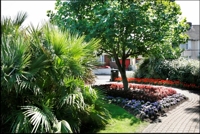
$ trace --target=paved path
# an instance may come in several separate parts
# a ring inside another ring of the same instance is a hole
[[[189,98],[189,100],[176,107],[176,108],[168,112],[167,113],[167,117],[161,117],[159,118],[163,121],[159,123],[153,123],[147,126],[142,132],[143,133],[200,133],[200,100],[199,91],[198,93],[194,93],[187,90],[183,90],[175,88],[174,89],[179,93],[181,93],[185,95]],[[109,83],[110,76],[98,76],[96,80],[96,84],[105,84]]]
[[[184,90],[173,88],[179,93],[181,93],[189,97],[189,100],[183,103],[167,113],[167,117],[161,117],[159,118],[163,121],[160,123],[153,123],[143,130],[143,133],[200,133],[200,98],[199,93],[194,93],[187,91],[189,90]]]

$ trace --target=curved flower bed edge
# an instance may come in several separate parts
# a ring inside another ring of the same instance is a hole
[[[188,89],[200,89],[200,85],[196,85],[191,83],[184,83],[177,80],[167,80],[169,79],[164,80],[160,79],[144,78],[127,78],[128,82],[131,83],[137,83],[148,84],[159,85],[170,86],[183,88]],[[122,78],[120,77],[116,78],[115,77],[115,81],[121,82],[122,80]]]

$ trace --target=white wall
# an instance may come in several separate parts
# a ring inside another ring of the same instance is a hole
[[[110,75],[111,73],[111,68],[103,68],[99,69],[95,69],[93,70],[94,74],[106,74]]]

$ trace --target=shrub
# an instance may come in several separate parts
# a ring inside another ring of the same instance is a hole
[[[163,79],[167,79],[175,81],[178,80],[181,82],[186,83],[192,83],[199,86],[200,84],[200,75],[199,60],[187,59],[181,57],[181,58],[173,60],[167,60],[153,59],[147,58],[149,59],[144,59],[144,61],[140,63],[139,68],[136,72],[135,75],[135,77],[140,78],[148,78]]]
[[[26,14],[18,14],[15,21],[8,18],[2,19],[1,28],[5,29],[2,33],[1,48],[1,112],[1,132],[8,133],[67,133],[72,132],[77,133],[81,131],[86,132],[86,129],[104,126],[107,122],[109,115],[108,111],[101,105],[104,103],[102,99],[103,94],[85,85],[86,82],[92,82],[92,75],[91,71],[95,60],[95,54],[93,53],[97,48],[99,41],[94,39],[87,42],[84,41],[84,36],[73,35],[69,32],[55,27],[47,23],[40,28],[31,26],[24,30],[20,25],[26,17]]]

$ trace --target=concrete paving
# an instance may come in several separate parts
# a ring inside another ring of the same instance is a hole
[[[189,98],[188,101],[185,102],[181,104],[174,109],[168,112],[167,113],[167,117],[160,117],[161,121],[162,122],[157,123],[153,123],[148,125],[142,132],[143,133],[200,133],[200,90],[197,92],[192,92],[188,90],[184,90],[176,88],[174,88],[178,93],[182,93],[183,94]],[[95,84],[105,84],[110,83],[110,76],[111,75],[98,75]],[[117,83],[115,82],[111,82],[112,83]]]

